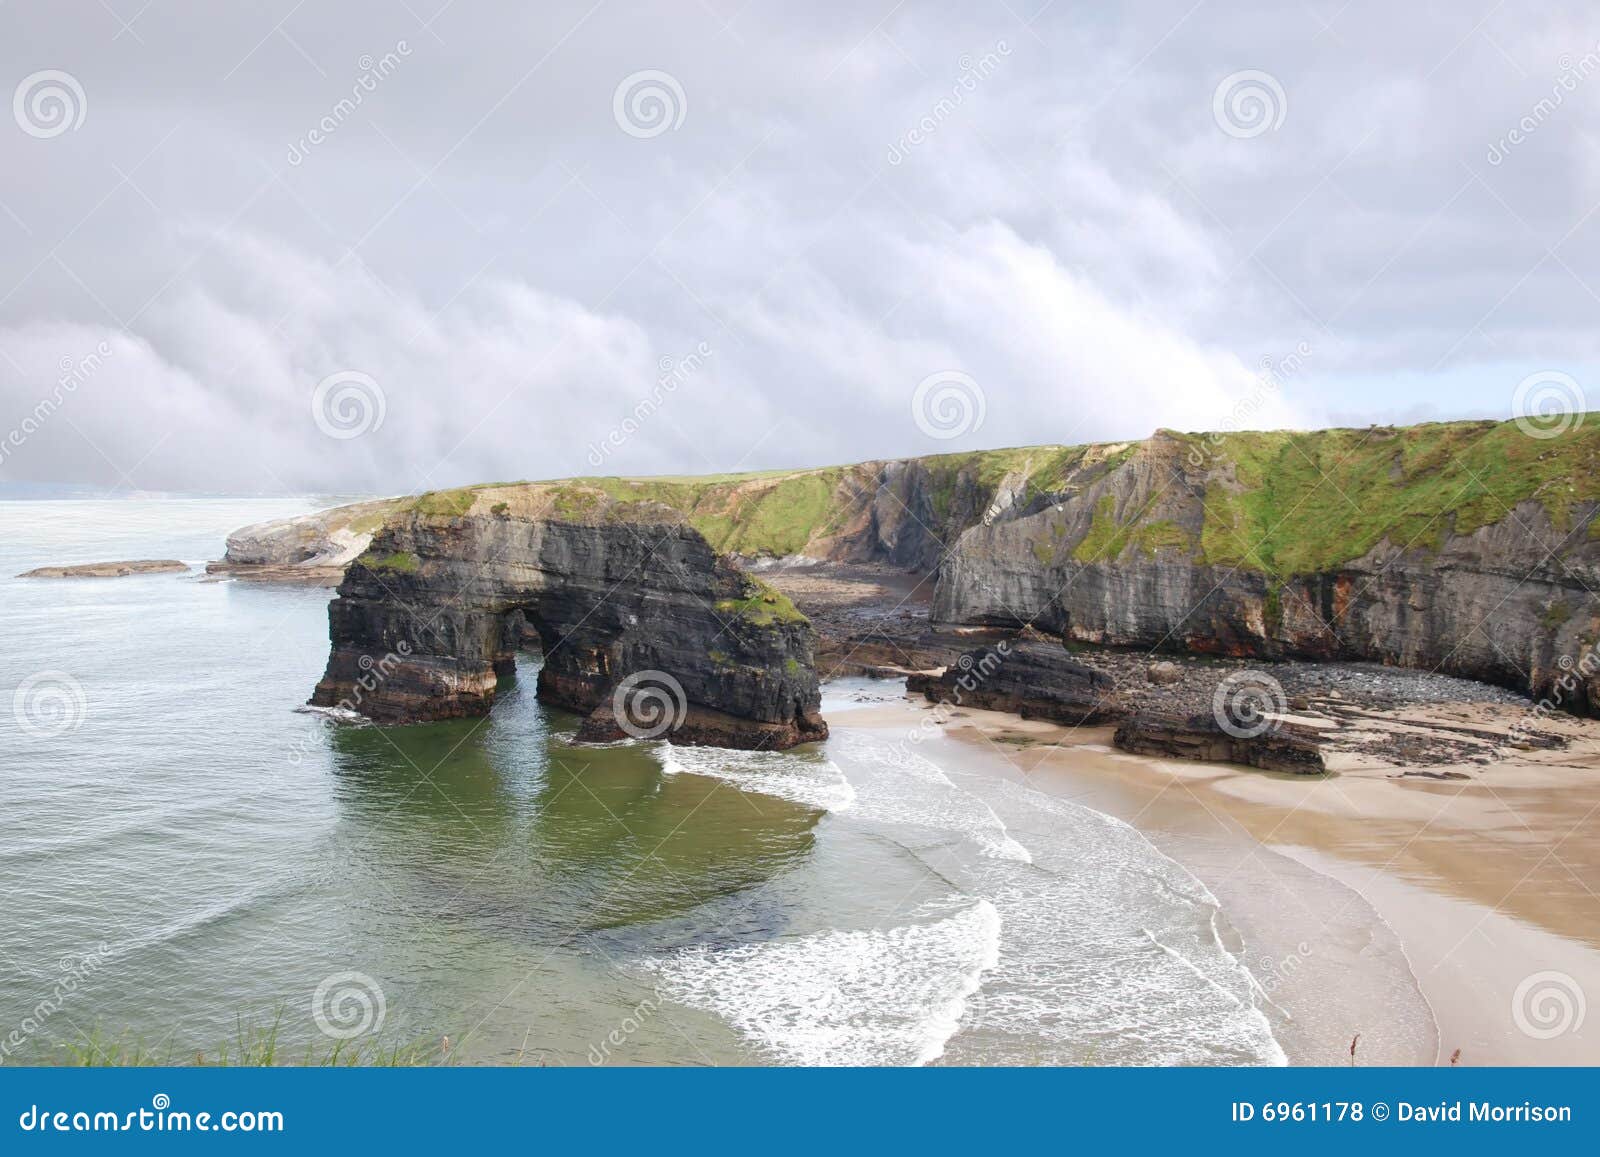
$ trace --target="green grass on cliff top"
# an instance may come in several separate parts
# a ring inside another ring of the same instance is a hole
[[[1360,429],[1167,435],[1215,466],[1204,491],[1205,518],[1198,544],[1176,526],[1151,514],[1119,526],[1109,512],[1098,509],[1088,536],[1070,551],[1079,561],[1107,561],[1131,546],[1146,553],[1170,547],[1194,551],[1203,561],[1285,574],[1312,573],[1358,558],[1386,537],[1397,546],[1437,548],[1448,534],[1464,534],[1504,518],[1520,501],[1540,501],[1558,528],[1568,529],[1575,503],[1600,500],[1600,414],[1585,414],[1570,431],[1550,439],[1532,438],[1511,422],[1471,421]],[[785,556],[842,530],[869,472],[853,465],[700,476],[592,477],[518,485],[548,489],[559,516],[592,518],[614,503],[658,504],[681,513],[718,551]],[[916,460],[930,475],[930,497],[937,533],[962,529],[983,512],[954,508],[963,481],[976,484],[989,501],[1005,476],[1025,476],[1024,497],[1071,492],[1140,453],[1146,442],[1047,445],[934,455]],[[487,485],[422,495],[410,508],[429,515],[460,516]],[[1059,561],[1060,548],[1037,546],[1042,562]]]
[[[1228,434],[1215,443],[1222,457],[1232,464],[1239,487],[1208,486],[1200,551],[1213,564],[1243,565],[1277,574],[1304,574],[1326,569],[1362,556],[1387,537],[1393,546],[1437,549],[1450,534],[1466,534],[1507,517],[1520,502],[1538,501],[1559,530],[1570,530],[1574,504],[1600,499],[1600,415],[1585,415],[1570,433],[1551,439],[1532,438],[1512,423],[1476,422],[1434,423],[1400,428]]]

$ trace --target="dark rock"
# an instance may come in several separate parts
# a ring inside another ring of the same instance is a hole
[[[1393,543],[1386,536],[1364,554],[1322,572],[1277,579],[1247,567],[1209,565],[1200,546],[1209,493],[1237,494],[1238,480],[1191,461],[1181,440],[1158,432],[1110,468],[1081,469],[1052,501],[966,528],[941,566],[932,614],[935,625],[1017,628],[1027,624],[1075,642],[1267,660],[1368,661],[1470,678],[1512,689],[1577,714],[1600,714],[1600,660],[1592,646],[1600,620],[1600,537],[1578,531],[1596,513],[1592,504],[1574,508],[1572,527],[1557,525],[1541,501],[1522,501],[1499,521],[1456,535],[1441,521],[1438,541]],[[1102,509],[1126,523],[1162,527],[1164,537],[1083,551]]]
[[[1069,725],[1110,721],[1124,714],[1115,697],[1115,682],[1106,674],[1073,660],[1058,644],[1025,642],[1001,642],[964,653],[939,675],[919,674],[907,678],[907,691],[922,694],[932,702],[1016,713],[1026,719],[1039,719]]]
[[[1240,736],[1225,731],[1210,712],[1185,716],[1142,711],[1119,724],[1114,735],[1114,746],[1130,753],[1166,758],[1235,763],[1266,770],[1315,775],[1326,771],[1321,740],[1315,729],[1280,723],[1272,725],[1258,735]]]
[[[819,709],[812,626],[781,595],[759,584],[682,522],[635,511],[628,518],[595,516],[578,522],[545,517],[404,514],[393,518],[373,539],[373,549],[351,564],[329,609],[332,652],[311,704],[347,708],[380,722],[396,723],[486,714],[530,629],[544,652],[536,692],[541,700],[586,715],[581,739],[655,738],[738,747],[781,748],[827,736]]]

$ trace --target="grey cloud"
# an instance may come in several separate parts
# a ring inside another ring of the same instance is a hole
[[[1506,413],[1515,382],[1537,368],[1594,369],[1600,177],[1593,162],[1600,31],[1582,5],[1421,11],[1400,5],[1151,4],[1120,12],[1067,6],[630,4],[355,3],[335,5],[136,4],[68,2],[0,8],[0,90],[46,68],[70,72],[88,100],[83,126],[44,140],[0,120],[0,434],[32,412],[70,361],[108,341],[114,353],[0,464],[0,480],[90,481],[158,488],[403,490],[472,480],[589,473],[600,442],[606,471],[670,472],[772,467],[1001,444],[1138,436],[1157,426],[1224,426],[1267,359],[1313,350],[1251,424],[1376,420],[1392,414]],[[317,382],[340,370],[368,374],[384,393],[383,424],[355,439],[328,438],[310,410]],[[986,400],[983,426],[944,441],[919,428],[910,407],[918,381],[943,370],[970,374]],[[672,75],[687,100],[681,126],[643,139],[617,126],[612,98],[623,77],[652,68]],[[1247,69],[1271,74],[1285,98],[1281,126],[1243,139],[1218,128],[1212,98],[1223,78]],[[657,379],[701,348],[710,352],[665,393]],[[1495,162],[1490,149],[1527,116],[1538,122]],[[1578,77],[1557,107],[1537,110],[1564,77]]]

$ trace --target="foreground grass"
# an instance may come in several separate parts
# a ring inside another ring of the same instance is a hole
[[[451,1065],[463,1062],[463,1050],[451,1045],[448,1036],[437,1042],[398,1043],[366,1036],[347,1041],[322,1040],[301,1046],[288,1046],[281,1038],[282,1012],[264,1024],[239,1019],[234,1036],[209,1050],[186,1047],[169,1040],[153,1045],[130,1035],[108,1036],[97,1026],[79,1040],[26,1059],[27,1064],[70,1067],[278,1067],[418,1067]]]

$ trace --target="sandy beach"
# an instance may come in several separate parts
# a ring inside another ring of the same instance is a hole
[[[966,708],[938,713],[943,722],[930,726],[929,705],[910,699],[850,711],[850,726],[917,731],[925,755],[970,774],[1003,775],[1126,821],[1210,888],[1225,915],[1218,933],[1257,978],[1258,996],[1291,1063],[1331,1065],[1356,1064],[1447,1064],[1480,1065],[1563,1065],[1600,1063],[1600,1025],[1585,1016],[1588,993],[1600,993],[1600,899],[1589,882],[1600,881],[1600,759],[1588,725],[1573,721],[1574,741],[1568,750],[1469,768],[1430,767],[1425,777],[1369,759],[1349,761],[1328,777],[1295,777],[1224,765],[1156,760],[1114,752],[1108,728],[1069,728]]]

